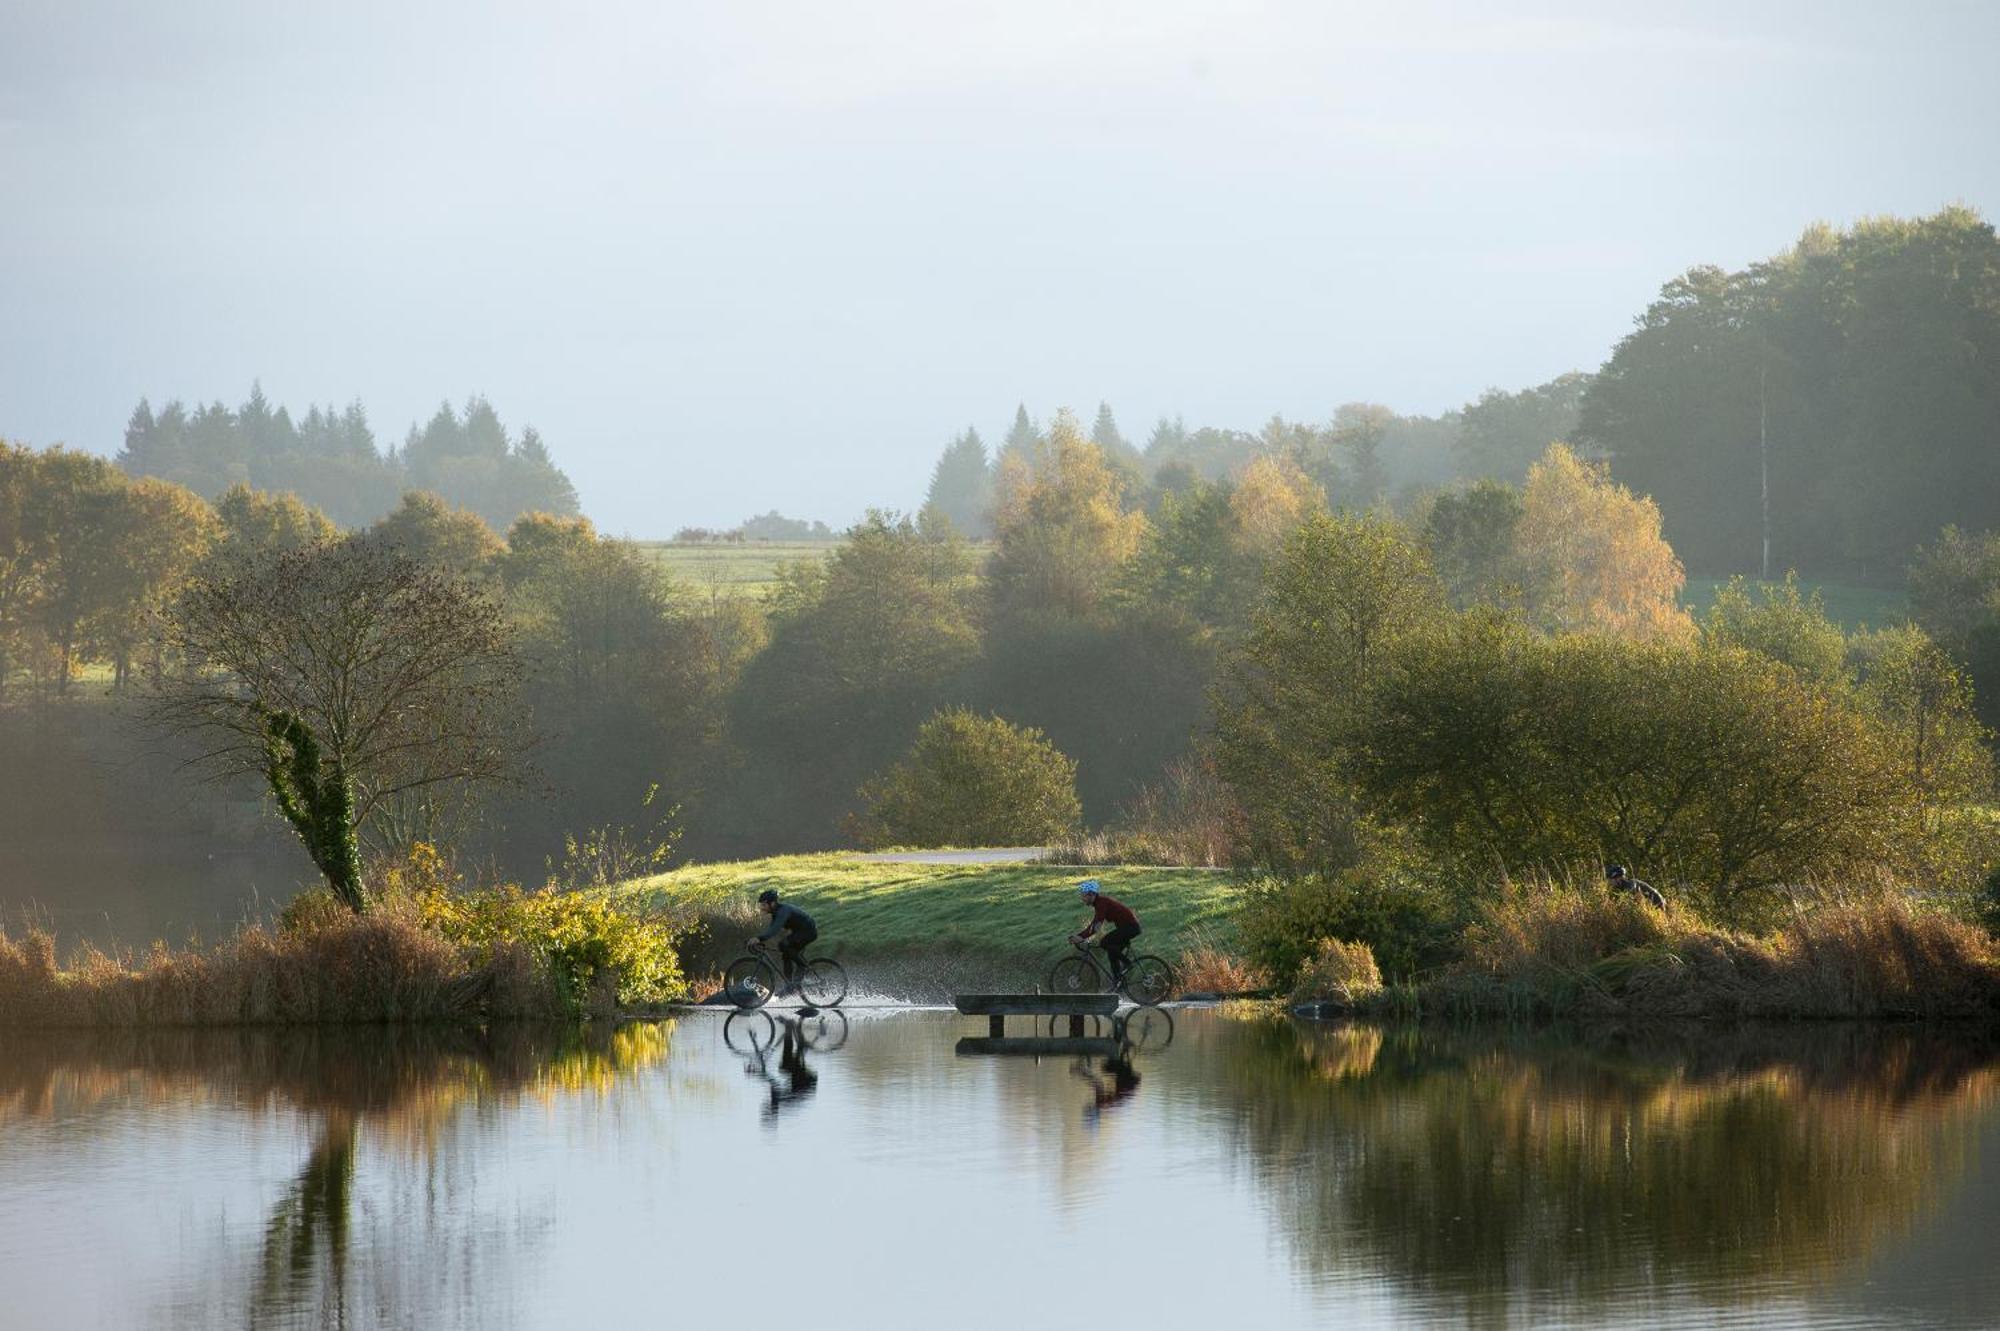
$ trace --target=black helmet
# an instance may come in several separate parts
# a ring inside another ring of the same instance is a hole
[[[768,888],[759,893],[757,900],[760,904],[774,904],[780,899],[777,890]]]

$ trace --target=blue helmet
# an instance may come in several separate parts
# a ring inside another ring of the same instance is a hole
[[[1088,898],[1100,895],[1100,887],[1098,881],[1094,878],[1084,880],[1078,884],[1078,892],[1083,897]]]

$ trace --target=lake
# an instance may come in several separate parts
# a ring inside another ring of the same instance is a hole
[[[532,1027],[456,1033],[340,1029],[0,1036],[0,1326],[33,1328],[191,1326],[498,1328],[656,1325],[977,1328],[1479,1325],[1991,1326],[2000,1320],[2000,1047],[1988,1039],[1902,1028],[1829,1026],[1658,1033],[1409,1029],[1305,1023],[1267,1014],[1187,1008],[1125,1059],[959,1057],[954,1042],[985,1026],[938,1010],[855,1009],[842,1021],[731,1021],[709,1012],[583,1034]]]

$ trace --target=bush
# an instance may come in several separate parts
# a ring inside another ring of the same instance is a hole
[[[1922,838],[1918,792],[1897,757],[1892,735],[1842,691],[1813,686],[1793,670],[1736,648],[1637,643],[1581,634],[1545,639],[1498,618],[1469,616],[1450,627],[1404,640],[1372,690],[1352,769],[1378,816],[1403,822],[1441,857],[1528,872],[1589,857],[1633,863],[1675,885],[1702,885],[1724,910],[1743,897],[1746,919],[1780,884],[1837,881],[1882,865],[1908,864]]]
[[[1443,893],[1414,883],[1398,872],[1372,868],[1286,880],[1271,880],[1252,886],[1238,924],[1247,957],[1288,987],[1317,956],[1322,940],[1333,938],[1353,940],[1366,945],[1381,969],[1394,978],[1405,979],[1455,960],[1462,924],[1460,908]]]
[[[622,911],[602,896],[552,891],[527,892],[513,885],[467,892],[431,892],[420,903],[424,924],[484,960],[509,947],[526,946],[544,966],[563,1007],[573,1015],[606,1014],[621,1006],[651,1006],[685,998],[687,989],[678,958],[678,932],[670,925]]]
[[[1381,975],[1373,954],[1366,944],[1345,942],[1338,939],[1321,939],[1311,961],[1301,971],[1291,993],[1292,1002],[1324,1001],[1351,1008],[1381,993],[1383,987]]]
[[[1270,988],[1270,977],[1260,968],[1204,937],[1182,951],[1175,967],[1182,995],[1199,994],[1236,995],[1256,992]]]
[[[908,754],[887,772],[861,787],[865,812],[850,822],[850,832],[862,846],[981,846],[1035,844],[1058,841],[1075,833],[1082,818],[1076,787],[1076,764],[1055,748],[1039,730],[1015,726],[998,717],[982,717],[966,709],[946,709],[925,722]]]

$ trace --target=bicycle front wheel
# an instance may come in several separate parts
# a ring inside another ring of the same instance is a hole
[[[1175,976],[1170,965],[1157,956],[1146,955],[1136,958],[1126,970],[1122,986],[1123,992],[1139,1005],[1154,1005],[1166,999],[1175,989]]]
[[[724,973],[724,991],[735,1005],[744,1009],[760,1008],[771,999],[776,989],[779,977],[776,967],[766,959],[755,955],[739,958]]]
[[[846,997],[848,984],[844,969],[838,963],[825,959],[815,959],[805,962],[799,977],[800,994],[808,1006],[823,1008],[837,1007]]]
[[[1060,959],[1051,970],[1049,982],[1051,993],[1059,995],[1075,995],[1101,992],[1101,975],[1082,955]]]
[[[843,1047],[847,1040],[849,1031],[848,1019],[836,1008],[823,1008],[813,1016],[800,1018],[800,1034],[806,1047],[816,1052],[833,1052]]]
[[[1132,1010],[1118,1024],[1118,1037],[1131,1053],[1156,1053],[1171,1043],[1173,1036],[1172,1016],[1164,1009],[1152,1006],[1142,1006]]]

